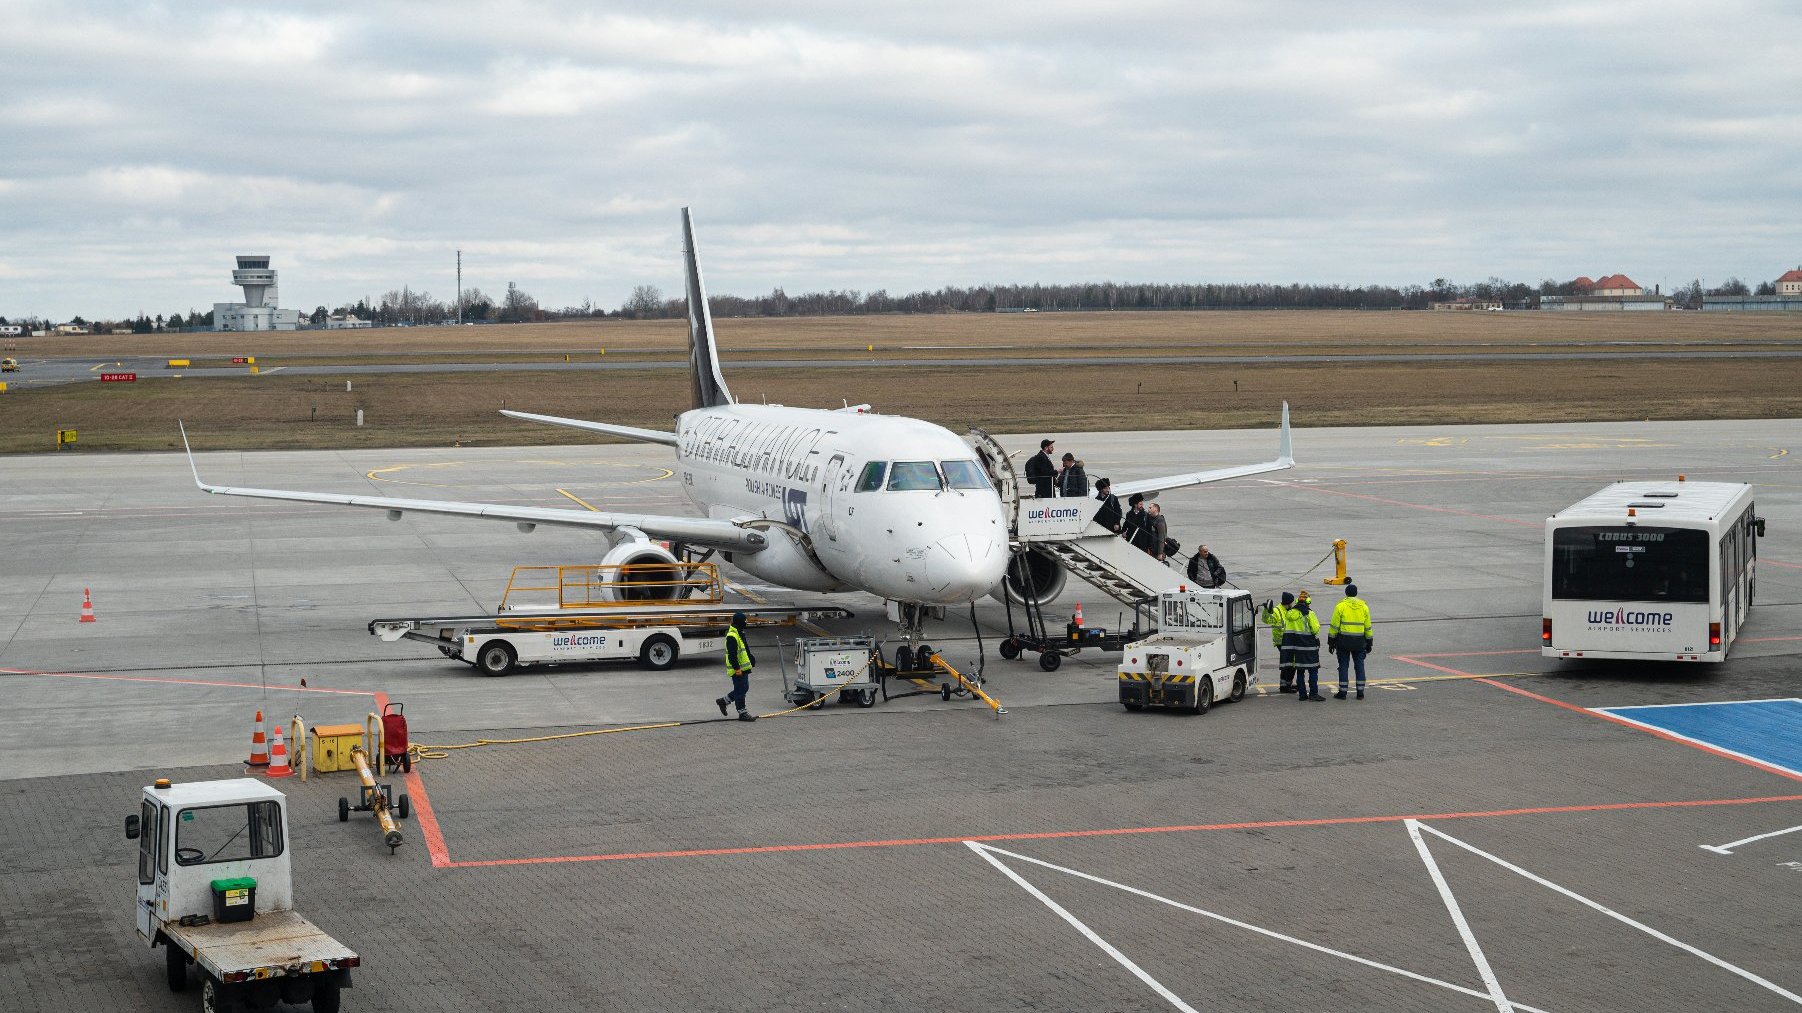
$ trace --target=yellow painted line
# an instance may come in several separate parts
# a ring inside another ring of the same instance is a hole
[[[1483,679],[1496,679],[1529,677],[1541,674],[1532,672],[1514,672],[1510,673],[1482,673],[1459,675],[1410,676],[1375,678],[1367,680],[1367,686],[1384,687],[1404,687],[1411,688],[1412,684]],[[1260,685],[1255,688],[1256,694],[1262,696],[1293,696],[1293,690],[1286,693]],[[1323,674],[1320,685],[1324,691],[1327,687],[1328,675]],[[1336,692],[1336,669],[1331,677],[1333,687]]]
[[[1768,456],[1768,459],[1780,459],[1786,457],[1789,452],[1786,448],[1773,448],[1776,452]]]
[[[597,508],[570,492],[559,487],[556,491],[560,494],[575,502],[588,510],[594,512],[600,512]]]

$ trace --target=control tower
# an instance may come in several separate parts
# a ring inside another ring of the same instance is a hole
[[[270,268],[270,256],[241,255],[236,258],[237,269],[233,273],[233,284],[242,287],[245,295],[245,305],[249,307],[263,307],[267,293],[267,303],[272,306],[279,304],[277,289],[277,272]]]
[[[214,329],[218,331],[296,330],[299,325],[299,312],[295,309],[278,309],[277,272],[270,267],[271,258],[267,255],[238,255],[232,277],[233,283],[243,289],[245,302],[214,304]]]

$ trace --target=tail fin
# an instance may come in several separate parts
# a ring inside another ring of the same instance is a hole
[[[700,408],[736,403],[721,374],[710,312],[698,259],[690,209],[682,208],[682,220],[686,269],[686,292],[689,327],[693,407]]]

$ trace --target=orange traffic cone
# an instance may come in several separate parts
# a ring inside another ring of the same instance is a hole
[[[1081,627],[1084,623],[1083,611],[1081,603],[1077,602],[1075,606],[1073,618],[1073,624]]]
[[[246,765],[253,767],[267,767],[270,761],[262,712],[258,710],[256,714],[249,758]]]
[[[265,772],[266,776],[270,778],[283,778],[292,776],[293,771],[289,764],[288,755],[283,738],[281,726],[277,724],[275,728],[270,763]]]
[[[89,589],[84,588],[84,598],[79,623],[92,623],[97,621],[93,609]]]

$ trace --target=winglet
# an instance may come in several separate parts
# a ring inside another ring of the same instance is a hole
[[[179,419],[178,424],[189,464],[197,487],[204,491],[211,492],[211,488],[203,482],[199,474],[185,430],[185,424]]]
[[[1293,466],[1295,462],[1293,455],[1289,407],[1289,403],[1284,401],[1282,407],[1280,430],[1279,463],[1288,466]]]

